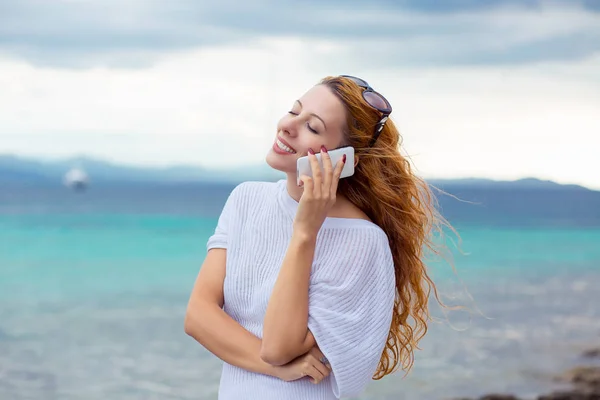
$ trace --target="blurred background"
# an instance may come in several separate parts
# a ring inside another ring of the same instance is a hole
[[[263,161],[274,139],[276,122],[299,96],[326,75],[350,74],[362,77],[389,99],[394,108],[392,118],[403,134],[402,153],[410,157],[418,174],[451,195],[438,194],[441,210],[462,236],[461,248],[453,247],[456,274],[448,264],[430,263],[444,301],[468,306],[474,313],[447,312],[431,302],[435,320],[416,355],[414,370],[406,377],[400,372],[372,384],[361,399],[425,399],[478,398],[488,393],[503,393],[531,399],[554,390],[572,390],[568,383],[555,380],[568,369],[600,366],[600,93],[600,1],[485,0],[309,1],[184,1],[0,0],[0,399],[216,399],[221,362],[182,332],[188,297],[226,197],[237,183],[248,180],[281,180]]]

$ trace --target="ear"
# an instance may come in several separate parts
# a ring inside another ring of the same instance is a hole
[[[356,167],[359,161],[359,156],[355,154],[354,159],[354,167]]]

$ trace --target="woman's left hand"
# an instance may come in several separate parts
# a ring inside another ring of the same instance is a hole
[[[330,375],[331,367],[328,363],[325,365],[326,358],[318,347],[314,346],[310,351],[298,357],[286,365],[276,367],[276,376],[281,379],[287,382],[294,381],[306,377],[310,378],[310,383],[317,384]]]
[[[338,184],[345,161],[345,157],[339,161],[334,169],[329,155],[323,146],[321,149],[321,156],[323,163],[323,172],[314,153],[308,155],[311,166],[313,178],[303,175],[299,178],[303,183],[304,190],[300,200],[293,226],[294,231],[311,237],[315,237],[320,229],[329,211],[335,203]]]

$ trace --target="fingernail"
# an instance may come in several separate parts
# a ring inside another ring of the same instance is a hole
[[[309,147],[308,152],[313,155],[315,154],[313,150],[310,148]]]
[[[344,164],[346,161],[346,154],[343,154],[342,161]]]
[[[323,144],[321,147],[321,151],[325,153],[327,153],[327,150]]]

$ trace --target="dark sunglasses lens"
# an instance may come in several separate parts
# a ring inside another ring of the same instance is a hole
[[[368,91],[363,93],[363,96],[367,103],[380,111],[391,111],[391,107],[389,104],[382,96],[375,92],[370,92]]]

